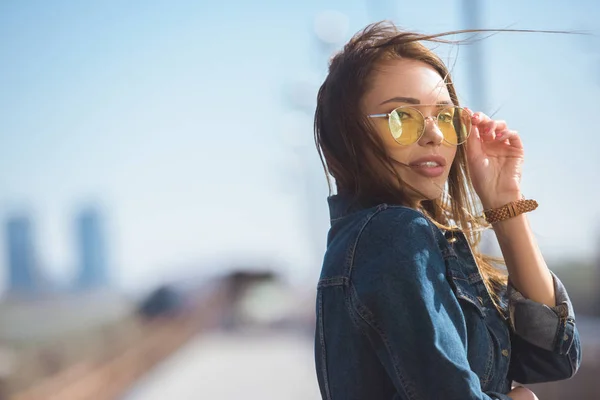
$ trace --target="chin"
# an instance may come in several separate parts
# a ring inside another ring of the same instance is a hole
[[[414,194],[422,201],[429,200],[435,200],[441,198],[443,194],[443,189],[434,186],[434,187],[429,186],[427,187],[418,187],[418,186],[414,188],[419,192]]]
[[[440,199],[442,196],[443,192],[441,191],[437,191],[434,193],[426,194],[426,200],[433,200]]]
[[[407,185],[408,193],[408,197],[419,202],[419,201],[434,200],[441,198],[445,191],[448,176],[444,175],[436,178],[427,178],[412,176],[400,176]]]

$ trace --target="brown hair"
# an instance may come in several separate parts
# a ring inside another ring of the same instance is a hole
[[[377,64],[382,61],[401,58],[419,60],[433,67],[444,80],[454,105],[460,104],[449,72],[443,61],[421,42],[426,41],[449,43],[458,43],[440,38],[457,32],[429,35],[399,30],[392,24],[386,21],[370,25],[355,35],[331,60],[328,75],[318,93],[314,125],[315,140],[325,171],[333,176],[338,194],[349,195],[363,206],[371,206],[382,203],[409,204],[402,190],[403,183],[394,167],[396,163],[386,152],[381,138],[376,135],[368,118],[361,112],[360,101],[369,87],[372,73]],[[485,284],[497,305],[498,293],[506,286],[507,276],[505,270],[495,267],[499,260],[481,254],[477,250],[481,237],[480,231],[488,225],[474,216],[480,214],[481,207],[472,187],[467,163],[465,144],[458,147],[448,178],[448,191],[439,199],[421,202],[422,211],[437,225],[450,230],[451,221],[464,232],[472,249]],[[330,193],[332,189],[331,181],[327,175]],[[388,171],[387,176],[380,171]]]

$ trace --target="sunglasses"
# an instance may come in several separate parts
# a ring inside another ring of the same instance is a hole
[[[435,122],[442,133],[444,142],[452,145],[457,146],[466,142],[468,138],[471,128],[471,112],[461,107],[450,106],[442,108],[435,117],[425,117],[418,109],[408,106],[401,106],[388,113],[367,115],[371,118],[388,118],[389,129],[394,139],[398,144],[406,146],[415,143],[424,135],[426,120],[430,119]]]

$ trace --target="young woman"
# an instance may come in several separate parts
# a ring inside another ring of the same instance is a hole
[[[520,136],[503,121],[492,120],[484,114],[461,107],[446,65],[421,42],[427,40],[440,41],[439,36],[427,36],[397,30],[392,24],[378,23],[357,34],[331,62],[328,75],[319,92],[315,120],[315,139],[327,169],[335,181],[337,193],[329,198],[331,227],[317,294],[316,365],[322,398],[327,400],[424,399],[532,399],[537,397],[525,387],[512,388],[513,381],[523,384],[560,380],[573,376],[581,363],[581,348],[571,303],[563,285],[546,265],[530,229],[526,214],[537,207],[536,201],[524,198],[519,185],[524,152]],[[477,252],[481,230],[491,225],[498,239],[506,268],[497,268],[494,260]]]

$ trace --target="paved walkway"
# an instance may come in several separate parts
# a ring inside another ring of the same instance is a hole
[[[320,400],[314,369],[313,352],[313,343],[309,338],[287,334],[225,334],[220,333],[200,337],[190,343],[144,378],[123,400],[189,400],[201,399],[220,400],[240,399],[281,400]]]

